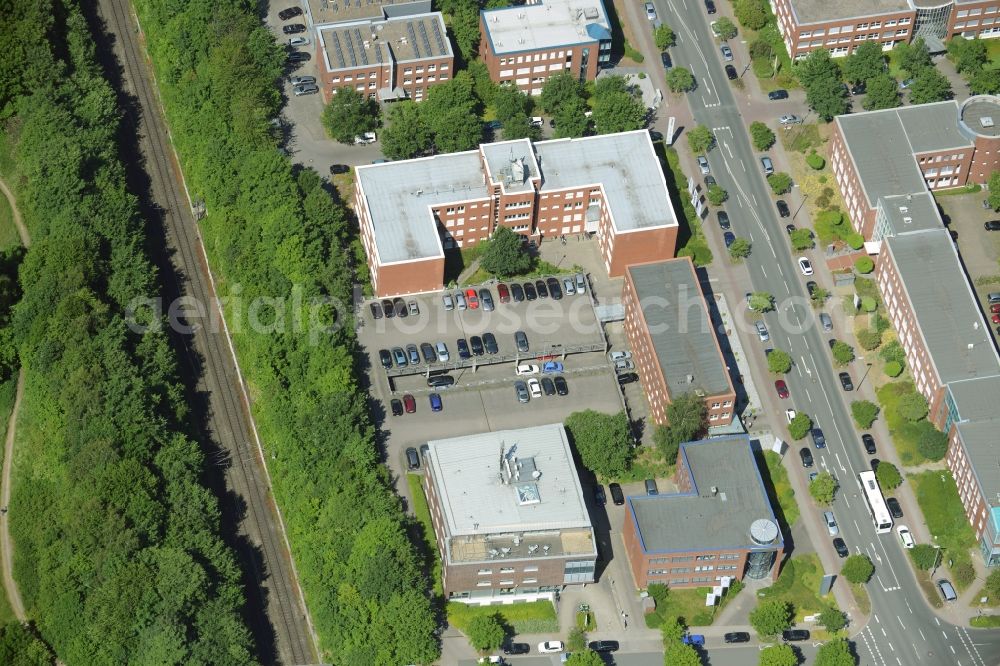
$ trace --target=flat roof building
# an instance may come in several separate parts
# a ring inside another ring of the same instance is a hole
[[[651,583],[663,583],[672,588],[683,587],[715,586],[724,575],[740,580],[746,577],[761,579],[771,573],[772,579],[777,579],[778,568],[773,565],[783,556],[783,538],[764,486],[750,440],[745,434],[685,443],[680,446],[675,474],[679,492],[627,497],[623,534],[628,560],[637,588],[644,589]]]
[[[473,604],[506,603],[552,597],[566,585],[593,582],[597,555],[596,540],[564,427],[559,423],[522,429],[484,433],[427,442],[424,458],[426,473],[424,484],[442,563],[442,582],[446,598]]]
[[[710,321],[707,305],[691,258],[682,257],[663,261],[632,265],[627,268],[623,290],[624,327],[650,406],[651,415],[657,424],[667,424],[666,408],[677,396],[690,392],[698,394],[705,402],[710,426],[728,425],[734,416],[735,392],[721,349]]]
[[[481,54],[494,82],[512,84],[529,94],[538,95],[550,75],[566,70],[582,81],[594,79],[600,67],[610,62],[612,36],[609,20],[602,0],[534,0],[522,5],[484,10],[480,14]]]
[[[607,271],[612,276],[622,275],[629,264],[674,256],[678,225],[660,164],[646,130],[534,143],[526,139],[481,145],[478,150],[357,167],[354,201],[375,292],[379,297],[443,289],[445,250],[470,246],[487,238],[501,225],[536,241],[571,234],[594,235]]]

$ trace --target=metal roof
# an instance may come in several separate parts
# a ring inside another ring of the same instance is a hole
[[[879,198],[910,193],[924,192],[926,188],[923,175],[914,156],[916,153],[972,146],[972,142],[958,130],[959,113],[957,104],[954,100],[908,107],[837,116],[835,120],[839,126],[847,148],[857,168],[859,178],[870,207],[874,207]]]
[[[678,222],[671,204],[662,168],[656,156],[648,130],[635,131],[572,139],[568,138],[535,143],[543,179],[542,192],[557,190],[589,184],[600,184],[603,188],[615,229],[620,232],[663,226],[677,226]]]
[[[746,435],[734,435],[681,444],[682,475],[686,469],[692,476],[692,491],[688,493],[661,494],[654,496],[633,496],[628,498],[628,518],[634,521],[645,552],[692,551],[762,546],[754,544],[750,536],[751,523],[761,519],[777,522],[769,502],[749,439]],[[777,541],[763,548],[776,550],[783,542],[779,529]]]
[[[592,527],[563,424],[556,423],[537,427],[476,434],[428,442],[427,464],[430,468],[449,536],[478,535]],[[520,479],[508,484],[503,482],[505,453],[511,463],[526,463],[539,473],[535,479],[523,466]],[[537,502],[529,496],[537,492]],[[520,486],[534,486],[522,490]]]
[[[381,264],[409,261],[444,256],[436,224],[430,206],[444,203],[486,198],[490,195],[484,182],[478,150],[423,158],[356,167],[356,174],[373,227],[375,244]]]
[[[904,12],[911,9],[909,2],[905,0],[839,0],[833,3],[826,0],[791,0],[790,5],[797,22],[801,25],[872,16],[890,13]]]
[[[1000,505],[1000,449],[997,445],[998,431],[1000,427],[1000,419],[991,419],[960,423],[956,425],[959,437],[966,452],[971,469],[978,482],[979,490],[990,507]]]
[[[720,394],[733,390],[710,320],[706,302],[692,263],[689,258],[678,258],[661,262],[631,265],[627,269],[632,280],[646,326],[652,340],[653,350],[672,397],[698,389],[708,395]]]
[[[943,229],[910,233],[887,238],[883,242],[898,273],[910,307],[917,321],[917,333],[922,337],[930,359],[942,383],[1000,374],[1000,361],[989,327],[983,317],[948,232]]]
[[[602,0],[542,0],[536,4],[524,4],[496,9],[488,9],[481,12],[482,23],[485,27],[486,39],[490,44],[493,52],[499,55],[550,48],[556,48],[597,41],[610,38],[610,26]]]

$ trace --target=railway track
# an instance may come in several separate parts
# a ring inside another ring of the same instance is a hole
[[[250,580],[248,618],[257,641],[261,661],[295,665],[317,663],[316,639],[298,582],[279,510],[273,500],[262,452],[250,414],[249,404],[225,327],[198,326],[192,334],[181,337],[191,367],[199,374],[197,391],[208,395],[208,433],[225,461],[225,484],[231,501],[242,509],[242,519],[237,528],[239,557]],[[145,162],[127,166],[145,171],[149,178],[150,204],[161,210],[166,243],[172,254],[173,271],[163,277],[173,282],[174,293],[191,297],[207,308],[218,308],[201,238],[187,199],[163,119],[152,73],[144,58],[137,23],[128,0],[99,0],[97,11],[114,42],[110,55],[121,68],[121,92],[133,96],[140,108],[141,118],[128,115]]]

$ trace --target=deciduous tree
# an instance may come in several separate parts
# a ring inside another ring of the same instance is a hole
[[[715,142],[715,137],[709,128],[703,125],[699,125],[691,129],[687,134],[687,138],[691,149],[695,154],[704,153],[710,150]]]
[[[856,400],[851,403],[851,410],[853,418],[857,426],[863,430],[871,427],[877,417],[880,408],[875,404],[866,400]]]
[[[935,67],[925,67],[916,73],[910,86],[909,101],[913,104],[921,104],[947,100],[952,98],[953,94],[949,80]]]
[[[583,100],[583,87],[578,78],[573,76],[567,69],[547,78],[542,90],[539,100],[543,109],[551,115],[556,115],[561,107],[566,103],[572,100]]]
[[[814,247],[814,241],[812,232],[808,229],[795,229],[790,236],[791,244],[795,250],[800,251]]]
[[[769,7],[761,0],[737,0],[734,3],[734,13],[738,21],[745,27],[754,30],[759,30],[767,24],[770,16]]]
[[[810,417],[804,413],[798,412],[791,422],[788,427],[790,436],[796,441],[801,440],[810,430],[812,426],[812,422]]]
[[[890,491],[900,486],[902,482],[902,478],[897,468],[891,462],[881,461],[876,469],[876,476],[880,486],[884,489]]]
[[[695,89],[695,78],[689,70],[683,67],[673,67],[666,75],[667,85],[672,92],[688,92]]]
[[[702,666],[702,660],[696,649],[692,645],[676,642],[665,645],[664,654],[664,664],[667,666]]]
[[[894,108],[900,106],[899,84],[897,80],[888,74],[880,74],[868,80],[865,98],[862,105],[865,110],[874,110]],[[865,44],[874,44],[872,41]]]
[[[834,344],[832,348],[832,354],[834,361],[837,366],[842,367],[847,365],[854,360],[855,356],[853,347],[842,341],[838,340]]]
[[[756,631],[763,637],[775,636],[790,627],[793,614],[793,607],[789,602],[774,600],[766,600],[758,603],[756,607],[749,613],[749,621]]]
[[[584,410],[570,415],[565,421],[565,426],[571,436],[574,445],[584,466],[600,476],[611,478],[619,477],[630,469],[633,456],[633,438],[625,411],[610,415],[590,410]]]
[[[846,79],[854,83],[868,82],[883,73],[885,68],[885,61],[881,45],[874,41],[865,41],[848,56],[843,61],[843,73]]]
[[[728,192],[719,186],[717,185],[711,185],[706,193],[706,197],[711,205],[720,206],[728,199]]]
[[[505,637],[505,631],[502,621],[497,613],[487,615],[477,615],[472,618],[467,627],[467,635],[471,644],[476,650],[483,652],[499,648]]]
[[[566,666],[604,666],[605,663],[598,653],[588,649],[580,651],[573,651],[566,660]]]
[[[921,432],[918,438],[917,447],[920,454],[932,461],[937,461],[943,459],[947,452],[949,442],[946,434],[938,430],[928,423],[926,427]]]
[[[968,74],[980,70],[987,61],[988,55],[986,43],[979,39],[966,39],[959,35],[947,41],[946,46],[948,57],[954,62],[956,69],[959,73]]]
[[[784,374],[790,371],[792,364],[791,356],[786,352],[779,349],[772,349],[767,355],[767,360],[769,371],[776,374]]]
[[[779,195],[787,193],[791,190],[792,180],[789,174],[782,172],[776,172],[767,176],[767,181],[775,195]]]
[[[593,115],[595,130],[600,134],[608,134],[635,130],[641,128],[645,124],[646,110],[642,103],[630,92],[615,90],[601,95],[595,94],[595,101]]]
[[[841,573],[849,582],[857,584],[866,583],[871,577],[874,572],[874,567],[869,557],[864,554],[856,554],[849,556],[845,561]]]
[[[714,30],[718,37],[724,41],[729,41],[735,39],[738,33],[736,25],[727,17],[723,16],[715,22]]]
[[[821,505],[829,505],[833,502],[834,496],[838,486],[837,482],[830,472],[825,471],[821,473],[809,483],[809,490],[810,494],[817,503]]]
[[[817,650],[815,661],[815,666],[854,666],[856,659],[851,653],[850,647],[846,640],[842,638],[836,638],[825,643]]]
[[[1000,70],[990,68],[982,67],[972,73],[968,81],[970,92],[977,95],[988,94],[997,94],[1000,90]]]
[[[837,608],[832,607],[828,607],[821,612],[819,618],[819,623],[825,627],[830,632],[837,632],[844,628],[847,624],[847,620],[845,614]]]
[[[424,153],[430,148],[432,140],[431,133],[423,121],[418,107],[414,102],[408,100],[394,103],[386,109],[386,126],[381,133],[382,150],[386,157],[394,160],[409,159]]]
[[[913,389],[900,395],[898,401],[898,408],[901,415],[909,421],[917,421],[925,417],[928,412],[927,400]]]
[[[528,271],[532,264],[532,257],[524,248],[519,234],[504,226],[499,226],[489,240],[486,248],[481,256],[480,263],[483,269],[496,276],[505,277],[522,274]]]
[[[897,61],[900,67],[912,77],[923,69],[933,67],[933,65],[929,51],[923,38],[919,37],[911,43],[901,42],[894,47],[894,51],[897,55]]]
[[[323,111],[321,121],[328,135],[335,140],[344,144],[353,144],[355,137],[374,130],[378,125],[378,104],[350,87],[343,87],[338,89]]]
[[[585,114],[587,110],[585,102],[580,98],[571,98],[559,106],[554,116],[555,124],[555,138],[575,138],[584,136],[588,127],[588,120]]]
[[[768,292],[752,292],[750,298],[749,307],[756,312],[761,313],[765,313],[774,309],[774,296]]]
[[[1000,171],[993,171],[990,176],[988,181],[989,193],[987,200],[988,205],[995,211],[1000,211]]]
[[[654,31],[654,39],[657,49],[664,50],[672,46],[676,43],[676,37],[673,30],[665,23],[660,23]]]
[[[752,244],[748,239],[741,237],[737,237],[732,243],[729,248],[729,254],[733,259],[740,260],[750,256],[752,248]]]
[[[798,666],[799,662],[799,658],[791,646],[787,644],[780,644],[776,645],[770,645],[761,649],[759,653],[759,666]]]
[[[762,152],[768,150],[775,142],[775,134],[764,122],[755,121],[750,124],[749,130],[755,149]]]
[[[679,395],[667,405],[666,412],[667,426],[657,426],[654,432],[654,441],[665,460],[671,463],[676,460],[679,445],[685,442],[697,440],[707,429],[707,408],[703,399],[694,390]]]

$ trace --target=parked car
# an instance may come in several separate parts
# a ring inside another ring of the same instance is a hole
[[[482,339],[478,336],[471,336],[469,340],[470,349],[473,356],[482,356],[484,353],[484,344]]]
[[[604,489],[602,485],[599,484],[594,487],[594,498],[596,503],[600,506],[604,506],[606,503],[606,495]]]
[[[787,399],[789,396],[789,391],[786,382],[780,379],[775,381],[775,387],[778,397],[782,399]]]
[[[811,451],[807,447],[803,447],[798,451],[801,459],[802,465],[805,468],[809,468],[813,466],[814,460]]]
[[[730,47],[726,44],[722,44],[720,48],[723,57],[726,62],[731,62],[734,58],[733,53]]]
[[[774,173],[774,169],[772,160],[768,156],[764,156],[760,158],[761,165],[764,171],[765,175],[770,175]]]
[[[625,499],[620,484],[613,482],[609,484],[609,489],[612,499],[614,505],[624,505]]]
[[[750,634],[747,632],[730,632],[725,634],[724,635],[724,642],[728,644],[735,643],[744,643],[750,641]]]
[[[537,378],[532,378],[527,381],[528,388],[531,394],[532,398],[540,398],[542,394],[540,383]]]
[[[915,542],[907,526],[901,524],[896,527],[896,531],[901,541],[904,548],[911,549],[915,547]]]
[[[646,2],[644,6],[646,14],[648,20],[653,21],[657,20],[657,15],[655,7],[652,2]]]
[[[560,376],[556,376],[553,380],[556,390],[557,395],[562,396],[568,395],[568,385],[564,377]]]
[[[809,260],[805,257],[799,257],[797,261],[800,270],[804,276],[809,276],[813,275],[813,269]]]
[[[407,306],[409,314],[416,316],[420,314],[418,303],[414,300],[410,300],[407,302]]]
[[[713,0],[705,0],[705,5],[707,14],[712,15],[716,14],[716,7]]]
[[[526,382],[518,380],[514,384],[516,397],[519,403],[526,403],[530,401],[530,396]]]
[[[382,319],[383,315],[383,311],[381,305],[378,301],[371,302],[369,305],[372,316],[374,320]]]
[[[524,331],[516,331],[514,335],[516,346],[519,352],[529,352],[529,343],[526,335]]]
[[[526,643],[505,643],[502,647],[502,652],[506,655],[515,655],[528,654],[530,651],[530,646]]]
[[[563,363],[556,361],[548,361],[543,364],[542,369],[542,373],[556,373],[563,372],[564,368]]]
[[[710,173],[710,167],[706,157],[702,155],[697,156],[697,161],[699,165],[700,170],[703,175],[706,175]]]
[[[608,653],[617,651],[619,648],[619,642],[614,640],[599,640],[597,641],[593,641],[588,644],[588,648],[594,652],[603,653]]]
[[[307,52],[297,51],[292,51],[288,56],[288,61],[292,63],[300,63],[309,61],[311,59],[311,55]]]
[[[397,317],[404,318],[408,316],[408,309],[404,300],[399,297],[397,297],[392,300],[394,312]]]
[[[628,371],[636,369],[634,363],[630,360],[620,360],[615,362],[614,367],[616,372]]]
[[[389,350],[385,349],[380,349],[378,353],[379,353],[380,362],[384,369],[389,369],[393,367],[393,358]]]
[[[350,170],[350,166],[343,164],[334,164],[330,166],[330,172],[332,175],[347,174]],[[307,78],[312,78],[311,76]]]
[[[842,538],[837,537],[833,539],[833,546],[836,552],[840,558],[845,558],[849,556],[850,552],[846,544]]]
[[[403,402],[404,408],[406,413],[414,413],[416,410],[416,403],[414,397],[410,394],[405,394],[403,397]]]
[[[822,311],[819,315],[819,320],[824,331],[831,332],[833,327],[832,322],[830,315]]]
[[[470,309],[478,309],[479,305],[479,299],[475,289],[470,288],[465,291],[465,298],[467,302]]]
[[[416,448],[412,447],[408,447],[405,451],[405,454],[407,462],[407,466],[409,470],[417,470],[420,466],[419,457]]]
[[[488,288],[481,288],[478,293],[480,302],[484,311],[494,311],[494,304],[492,295]]]
[[[730,64],[726,64],[724,68],[728,80],[734,80],[738,78],[738,74],[736,68]]]
[[[620,385],[624,385],[638,381],[639,378],[636,372],[629,372],[627,373],[623,373],[618,375],[618,381]]]
[[[534,286],[539,299],[548,298],[549,295],[545,280],[540,279],[535,281]]]
[[[897,499],[893,497],[886,498],[886,504],[891,516],[895,519],[900,519],[904,517],[904,515],[900,504]]]
[[[563,278],[563,290],[566,295],[575,295],[576,291],[574,282],[572,278]]]
[[[428,378],[426,383],[429,388],[447,388],[455,384],[455,380],[454,376],[446,374],[435,375]]]
[[[841,372],[837,375],[844,391],[853,391],[853,383],[850,376],[848,372]]]
[[[460,338],[456,340],[456,345],[459,357],[462,359],[466,359],[471,358],[472,354],[471,354],[468,342],[464,338]]]
[[[628,351],[613,351],[609,353],[608,357],[610,361],[615,362],[620,360],[631,359],[633,355]]]
[[[988,221],[984,223],[984,229],[987,231],[996,231],[1000,230],[1000,220],[991,220],[993,221]]]
[[[575,277],[575,282],[576,290],[578,294],[582,294],[586,293],[586,288],[587,288],[585,275],[582,273],[578,273]]]
[[[721,210],[717,212],[717,217],[719,225],[722,230],[727,231],[731,230],[731,225],[729,217],[727,212]]]
[[[728,248],[735,242],[736,238],[735,234],[730,231],[726,231],[723,235],[724,242],[726,247]]]
[[[760,341],[765,342],[769,341],[769,333],[763,321],[759,320],[755,322],[755,327],[759,337]]]
[[[810,636],[810,632],[808,630],[796,629],[782,631],[782,637],[785,642],[796,642],[809,640]]]
[[[317,82],[315,77],[311,76],[293,76],[289,78],[289,82],[292,86],[296,86],[306,84],[316,84]]]
[[[429,401],[432,412],[439,412],[443,410],[443,403],[441,397],[438,393],[430,393],[429,396]]]
[[[406,351],[410,365],[418,365],[420,362],[420,354],[416,344],[408,344],[406,347]]]
[[[881,461],[877,458],[871,458],[870,461],[870,467],[873,472],[877,472],[877,469]]]
[[[516,367],[516,376],[524,376],[537,374],[539,371],[539,366],[535,364],[521,364]]]
[[[866,83],[863,81],[857,83],[850,88],[850,93],[855,96],[865,94],[866,90]]]
[[[788,98],[788,92],[783,89],[778,89],[772,91],[768,93],[768,99],[772,101],[782,100]]]
[[[400,416],[404,413],[402,401],[393,397],[390,402],[391,411],[393,416]]]
[[[645,488],[647,495],[658,495],[658,488],[655,479],[646,479],[644,483]]]
[[[778,211],[781,218],[786,218],[790,216],[790,210],[787,204],[784,200],[780,199],[776,201],[776,207]]]
[[[446,344],[443,342],[438,342],[436,345],[436,350],[439,362],[448,362],[450,357]]]
[[[455,297],[456,306],[459,311],[463,311],[467,309],[467,305],[465,297],[462,292],[456,292]]]
[[[555,277],[551,277],[546,280],[546,284],[550,295],[554,300],[561,300],[563,296],[559,280]]]
[[[287,35],[301,33],[306,31],[306,26],[302,24],[289,24],[282,27],[283,33]]]
[[[279,19],[283,21],[288,20],[296,16],[302,15],[303,11],[300,7],[294,6],[295,7],[290,7],[280,11],[278,14]]]
[[[792,114],[787,114],[783,115],[779,118],[779,123],[783,125],[800,124],[804,121],[799,116]]]
[[[483,345],[487,354],[494,355],[498,353],[499,351],[495,336],[490,332],[483,333],[482,339]]]
[[[814,445],[816,449],[821,449],[826,448],[825,436],[823,432],[820,428],[816,427],[810,430],[810,436]]]
[[[873,455],[877,452],[875,442],[873,436],[867,433],[861,435],[861,439],[864,447],[866,451],[869,455]]]
[[[498,283],[497,288],[498,296],[500,303],[508,303],[510,300],[510,292],[507,285],[503,283]]]
[[[957,599],[957,595],[953,586],[947,579],[939,579],[936,583],[939,591],[946,602],[952,602]]]
[[[564,644],[560,641],[556,640],[554,641],[545,641],[538,644],[538,652],[543,654],[564,652]]]
[[[830,536],[837,536],[839,533],[839,528],[834,515],[832,511],[827,511],[822,514]]]
[[[445,293],[442,297],[443,306],[446,311],[450,311],[454,310],[455,305],[454,300],[451,294]]]
[[[408,363],[407,361],[407,357],[403,349],[398,347],[392,348],[392,352],[396,365],[399,367],[406,367]]]
[[[516,283],[512,283],[510,286],[510,291],[511,297],[514,302],[523,302],[525,298],[525,293],[523,288],[520,284]]]
[[[523,290],[527,301],[534,301],[537,297],[537,293],[533,284],[529,282],[523,283]]]
[[[293,89],[293,94],[296,96],[302,96],[307,95],[314,94],[318,93],[319,89],[316,85],[306,84],[307,85],[295,86]]]
[[[288,39],[288,46],[293,47],[303,46],[307,46],[311,43],[309,37],[293,37]]]

